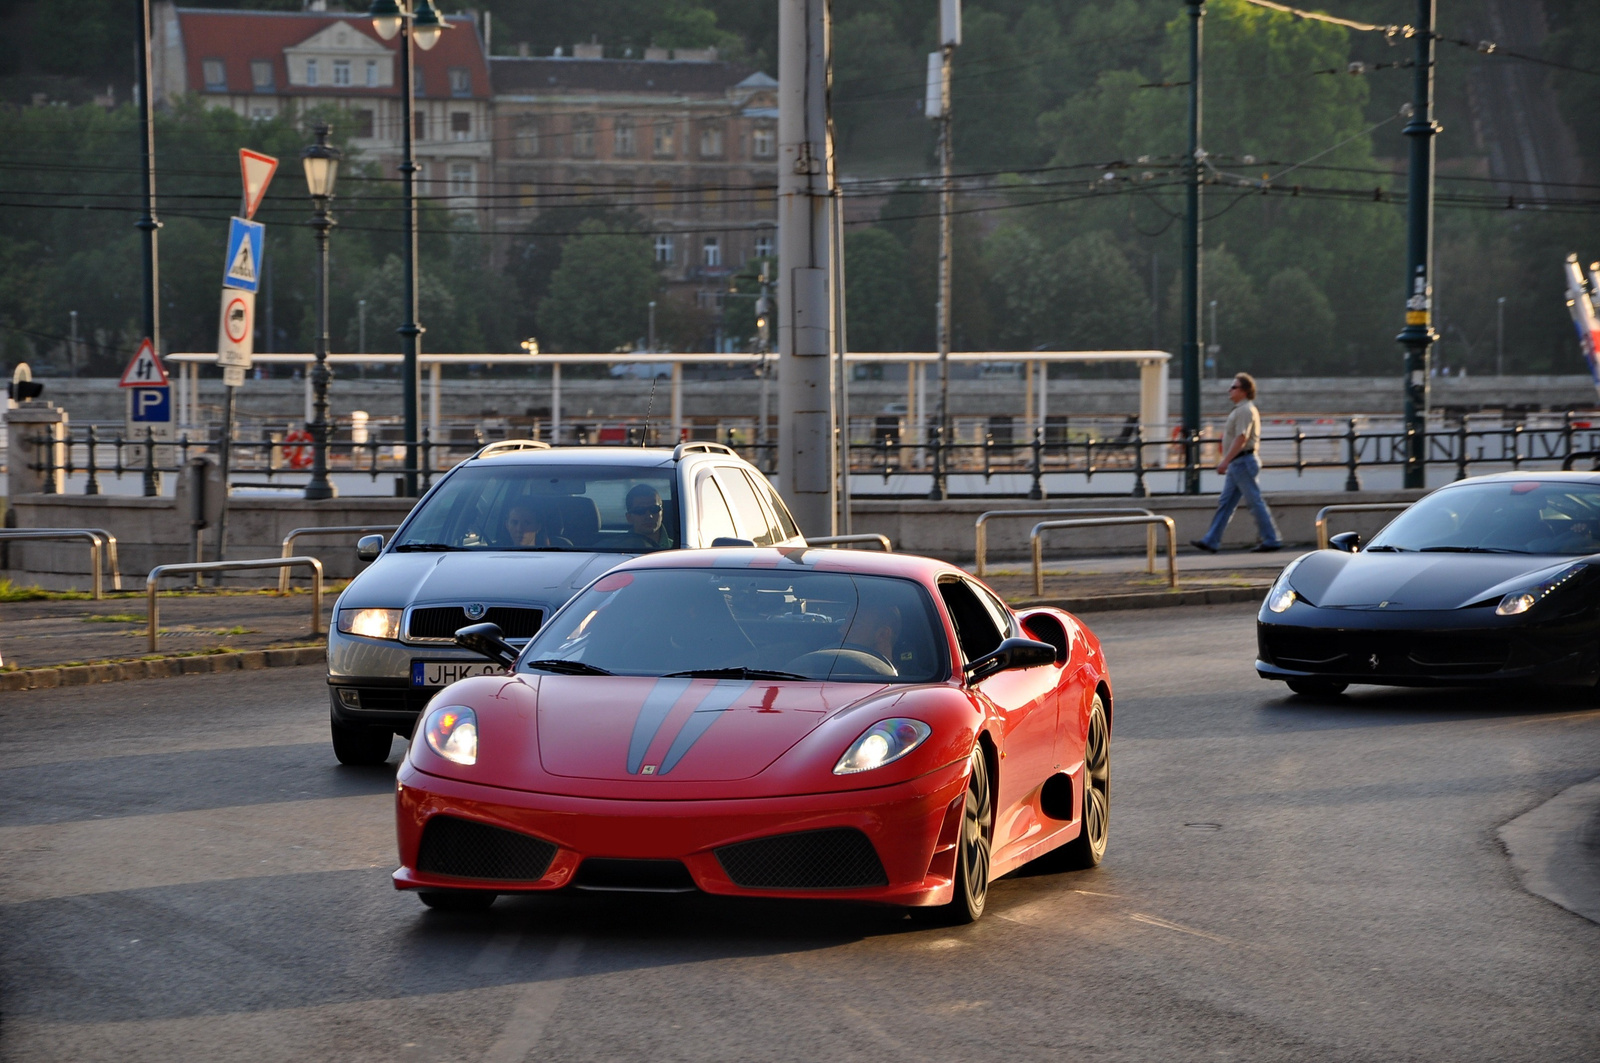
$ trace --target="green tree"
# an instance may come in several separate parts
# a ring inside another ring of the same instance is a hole
[[[539,305],[539,316],[552,350],[571,352],[602,352],[631,347],[645,333],[649,301],[657,296],[661,285],[646,237],[612,232],[602,223],[590,220],[580,226],[580,235],[569,238],[562,249],[561,263],[552,276],[548,293]]]
[[[922,330],[923,322],[918,320],[908,251],[892,234],[880,228],[867,228],[847,233],[844,247],[847,319],[847,339],[850,349],[858,351],[899,351],[912,349],[911,340]]]

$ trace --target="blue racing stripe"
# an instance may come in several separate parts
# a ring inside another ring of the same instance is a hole
[[[658,774],[665,774],[671,770],[720,716],[725,711],[744,696],[755,684],[749,681],[719,681],[696,708],[674,739],[659,768]]]
[[[641,707],[631,738],[628,752],[627,771],[631,774],[638,774],[644,759],[657,732],[673,708],[694,680],[688,679],[663,679],[658,680]]]

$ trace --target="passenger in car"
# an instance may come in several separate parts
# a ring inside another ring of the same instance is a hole
[[[625,516],[631,531],[618,543],[623,549],[645,552],[671,548],[673,544],[671,535],[664,528],[662,499],[655,488],[647,484],[637,484],[627,494],[625,500]]]

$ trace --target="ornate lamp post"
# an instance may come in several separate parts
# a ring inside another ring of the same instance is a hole
[[[341,152],[326,142],[330,131],[328,124],[320,123],[314,128],[316,142],[301,153],[308,188],[316,211],[310,224],[316,233],[318,268],[318,327],[315,352],[316,362],[312,372],[314,419],[309,427],[313,438],[313,457],[312,476],[304,495],[309,501],[335,498],[335,492],[327,477],[328,411],[328,386],[332,375],[327,363],[329,339],[328,328],[328,301],[329,233],[335,224],[327,209],[333,193]]]
[[[408,442],[405,473],[405,491],[410,498],[418,494],[417,443],[420,439],[420,387],[419,364],[420,336],[424,330],[418,322],[419,293],[416,266],[418,254],[417,211],[414,176],[417,170],[413,148],[414,116],[413,72],[414,54],[411,41],[424,50],[432,49],[447,26],[430,0],[373,0],[369,11],[375,30],[384,41],[402,35],[399,68],[399,84],[403,114],[401,171],[405,204],[405,320],[397,331],[403,338],[403,418],[405,438]]]

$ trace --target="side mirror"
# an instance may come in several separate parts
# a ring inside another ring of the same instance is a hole
[[[369,563],[377,559],[383,548],[386,539],[381,535],[374,534],[361,537],[356,544],[357,557],[361,562]]]
[[[1351,531],[1337,534],[1329,538],[1329,548],[1345,552],[1353,553],[1357,551],[1362,541],[1359,533]]]
[[[1025,638],[1007,638],[992,652],[968,664],[965,669],[969,681],[976,682],[1002,671],[1016,669],[1023,669],[1054,664],[1057,659],[1057,649],[1047,643]]]
[[[503,665],[506,669],[512,668],[520,652],[504,640],[502,631],[498,625],[491,623],[482,623],[461,628],[455,632],[454,638],[457,645]]]
[[[754,547],[754,542],[746,539],[731,537],[717,537],[710,544],[712,548],[732,548],[743,547],[745,548]]]

